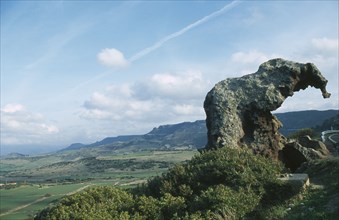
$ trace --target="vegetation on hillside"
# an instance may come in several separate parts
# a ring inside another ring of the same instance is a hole
[[[128,191],[108,186],[91,188],[84,191],[64,198],[56,204],[45,209],[37,215],[35,219],[216,219],[220,218],[231,219],[237,219],[260,215],[261,210],[265,210],[276,204],[280,203],[294,194],[291,188],[277,179],[277,175],[282,171],[282,167],[269,159],[259,156],[255,156],[247,150],[222,148],[206,152],[196,156],[190,162],[174,166],[161,176],[150,179],[147,184]]]
[[[297,172],[303,172],[308,174],[311,180],[311,185],[308,190],[299,194],[297,198],[289,201],[289,206],[290,212],[284,216],[284,219],[290,220],[299,219],[317,220],[322,219],[330,220],[338,219],[339,215],[339,157],[330,157],[328,158],[311,161],[303,165]],[[276,214],[274,211],[270,213]]]
[[[299,130],[298,130],[288,135],[288,138],[293,139],[298,139],[305,136],[310,136],[308,137],[315,138],[317,136],[316,132],[311,128],[304,128]]]
[[[324,120],[322,124],[318,126],[315,127],[315,130],[319,132],[327,130],[339,130],[339,114],[336,115],[328,119]]]
[[[338,117],[339,110],[328,110],[322,111],[312,110],[308,110],[306,111],[290,112],[282,113],[278,113],[274,115],[282,122],[283,126],[280,130],[280,134],[281,133],[286,136],[293,132],[303,128],[313,128],[318,132],[331,129],[331,123],[326,124],[322,123],[326,120],[330,122],[333,118]]]

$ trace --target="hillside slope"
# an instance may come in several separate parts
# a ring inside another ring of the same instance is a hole
[[[158,127],[152,129],[149,133],[142,135],[128,135],[113,137],[107,137],[100,141],[87,145],[73,144],[66,148],[61,151],[81,149],[86,148],[104,148],[108,150],[118,150],[131,151],[141,149],[172,149],[183,148],[196,149],[203,148],[208,140],[206,135],[207,131],[204,120],[199,120],[194,122],[185,122],[177,124],[167,125],[162,125]]]
[[[170,149],[183,148],[198,149],[203,148],[207,142],[207,129],[205,124],[205,120],[198,120],[194,122],[185,122],[177,124],[163,125],[152,129],[149,133],[142,135],[125,135],[114,137],[107,137],[100,141],[87,145],[76,143],[62,150],[74,150],[84,148],[90,148],[103,147],[109,150],[117,150],[122,149],[126,150],[155,149]],[[321,126],[325,120],[329,119],[339,114],[339,110],[331,110],[321,111],[312,110],[308,111],[304,111],[281,113],[274,114],[282,122],[283,126],[280,130],[281,133],[286,136],[290,133],[303,128],[313,128]]]
[[[307,111],[290,112],[282,113],[276,113],[275,116],[282,122],[283,126],[284,127],[280,129],[280,133],[284,135],[288,135],[290,133],[303,128],[314,128],[323,124],[324,121],[335,116],[339,114],[339,110],[331,110],[321,111],[313,110],[309,110]],[[325,129],[332,129],[329,127]]]

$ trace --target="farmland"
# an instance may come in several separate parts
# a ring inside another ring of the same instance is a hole
[[[70,194],[86,187],[90,186],[90,184],[75,184],[59,185],[23,185],[22,186],[6,190],[1,190],[1,205],[0,209],[1,213],[1,219],[28,219],[34,215],[37,211],[47,206],[49,203],[58,199],[65,195]]]
[[[118,187],[131,187],[139,183],[146,182],[146,180],[153,176],[159,175],[171,166],[176,163],[191,159],[193,155],[198,152],[194,150],[181,150],[179,151],[144,151],[124,154],[98,155],[86,158],[79,157],[72,160],[64,160],[68,157],[65,153],[33,157],[13,158],[5,160],[1,160],[1,182],[16,183],[16,184],[0,190],[0,219],[31,219],[35,213],[64,196],[88,187],[102,185],[114,185]]]

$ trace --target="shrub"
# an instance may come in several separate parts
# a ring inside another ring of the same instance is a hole
[[[44,219],[49,220],[58,219],[113,219],[115,218],[125,211],[131,210],[133,203],[133,199],[132,195],[120,189],[106,186],[102,187],[94,187],[86,190],[82,192],[71,195],[63,198],[57,205],[48,208],[39,213],[36,217],[36,219]]]
[[[251,190],[242,188],[238,191],[233,190],[229,187],[222,185],[218,185],[216,186],[210,187],[199,195],[195,199],[191,204],[193,211],[203,210],[206,214],[209,209],[212,213],[217,214],[221,209],[224,216],[231,218],[234,217],[238,218],[242,218],[247,213],[251,211],[258,205],[260,200],[260,196],[255,193]]]
[[[143,195],[138,197],[137,196],[136,201],[135,208],[138,215],[142,216],[146,219],[155,219],[153,220],[159,219],[159,218],[161,214],[161,206],[160,201],[152,197],[151,197]]]
[[[203,154],[195,156],[192,160],[185,164],[174,166],[160,177],[156,177],[148,182],[145,191],[148,195],[160,198],[167,194],[184,198],[187,209],[190,213],[202,214],[206,218],[210,218],[214,214],[221,210],[239,218],[252,211],[261,201],[264,195],[264,202],[275,200],[265,193],[266,190],[279,189],[280,186],[277,180],[277,174],[281,172],[282,166],[276,162],[258,155],[254,155],[249,150],[237,149],[221,148],[215,150],[204,152]]]
[[[288,135],[288,138],[293,139],[298,139],[304,136],[311,136],[309,137],[314,138],[316,135],[315,131],[313,129],[309,128],[305,128],[301,129]]]
[[[201,190],[206,190],[208,187],[223,184],[235,190],[249,187],[259,193],[261,193],[265,184],[276,180],[276,175],[281,171],[282,167],[277,163],[258,155],[253,155],[249,150],[221,148],[220,149],[204,152],[203,154],[195,156],[191,161],[183,165],[178,165],[172,168],[166,173],[149,181],[146,191],[153,196],[158,197],[166,193],[170,193],[176,196],[182,196],[186,198],[190,197],[194,194],[199,194]]]
[[[219,219],[237,219],[245,217],[248,213],[254,213],[255,209],[269,203],[276,201],[274,192],[280,192],[279,190],[284,188],[277,180],[277,174],[281,172],[282,167],[277,163],[244,149],[219,148],[215,150],[208,151],[196,156],[190,161],[184,164],[175,165],[162,175],[149,180],[147,184],[129,192],[111,187],[95,187],[64,198],[56,205],[41,212],[35,219]]]

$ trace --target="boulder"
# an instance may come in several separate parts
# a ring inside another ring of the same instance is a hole
[[[285,165],[288,168],[293,172],[297,170],[302,164],[302,163],[317,159],[322,159],[326,157],[330,154],[325,144],[320,141],[314,140],[307,135],[300,138],[296,141],[291,141],[285,144],[285,146],[279,153],[279,158]]]
[[[330,95],[326,90],[327,81],[322,75],[315,65],[311,63],[304,64],[277,58],[268,61],[260,65],[257,72],[237,78],[229,78],[217,83],[207,95],[204,103],[204,107],[206,114],[206,123],[208,131],[208,142],[205,148],[210,149],[222,147],[247,147],[252,149],[256,153],[278,159],[279,152],[284,146],[286,142],[286,138],[279,133],[279,129],[282,125],[278,119],[270,113],[281,106],[285,99],[301,89],[305,89],[310,86],[320,89],[324,98],[330,97]]]
[[[310,184],[310,180],[309,179],[308,174],[304,173],[297,173],[293,174],[288,174],[284,175],[279,178],[280,180],[286,182],[291,185],[293,190],[297,192],[302,191],[307,188]]]
[[[279,152],[279,158],[285,165],[288,168],[293,172],[295,171],[305,162],[316,159],[324,158],[324,157],[320,152],[315,150],[311,148],[308,148],[303,146],[297,142],[293,141],[295,142],[292,142],[286,143],[284,148],[280,151]]]
[[[328,156],[330,153],[327,148],[325,144],[323,142],[316,140],[311,139],[310,136],[306,135],[298,139],[298,141],[302,146],[307,148],[311,148],[319,152],[324,156]]]

